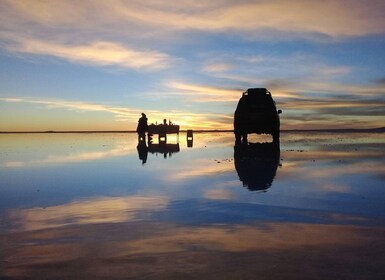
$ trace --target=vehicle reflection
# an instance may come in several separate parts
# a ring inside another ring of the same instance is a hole
[[[147,161],[148,153],[155,154],[155,155],[162,154],[165,159],[172,156],[172,154],[176,153],[180,151],[180,148],[179,143],[168,143],[165,141],[161,141],[158,143],[153,143],[151,139],[149,139],[148,144],[147,144],[145,140],[139,139],[138,142],[137,149],[139,158],[142,162],[144,165]]]
[[[280,163],[280,146],[279,142],[273,142],[271,143],[246,143],[236,144],[234,147],[234,164],[240,180],[243,184],[243,186],[248,188],[251,191],[266,191],[272,184],[276,174],[277,169]]]

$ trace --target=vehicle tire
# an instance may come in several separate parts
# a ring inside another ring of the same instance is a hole
[[[242,133],[242,143],[247,144],[248,142],[248,134],[246,133]]]
[[[241,142],[241,136],[243,136],[239,133],[235,133],[235,138],[236,144],[242,143]]]

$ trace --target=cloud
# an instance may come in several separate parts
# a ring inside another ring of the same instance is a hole
[[[355,69],[350,66],[325,62],[325,58],[315,54],[301,53],[291,53],[289,54],[285,52],[284,54],[272,55],[268,54],[255,56],[241,55],[237,53],[207,53],[204,58],[209,61],[214,65],[220,60],[222,64],[229,65],[227,71],[212,71],[212,76],[218,78],[253,84],[259,81],[266,83],[265,81],[285,81],[285,84],[290,83],[296,83],[306,81],[330,81],[344,78],[353,73]],[[214,59],[210,58],[213,56],[217,57]]]
[[[380,78],[374,81],[376,84],[385,85],[385,77],[381,77],[383,78]]]
[[[197,3],[185,0],[171,3],[165,0],[135,1],[126,1],[112,0],[107,2],[87,0],[79,1],[70,0],[66,1],[51,1],[37,0],[32,2],[19,0],[2,1],[1,7],[4,12],[3,26],[12,29],[11,25],[22,25],[30,22],[29,28],[36,29],[42,28],[48,30],[57,29],[64,32],[69,30],[83,32],[105,32],[108,28],[114,34],[135,34],[141,37],[161,36],[156,38],[161,39],[165,32],[171,33],[197,30],[203,32],[230,32],[248,37],[266,36],[271,39],[274,30],[280,34],[274,37],[280,40],[284,37],[290,35],[314,38],[314,34],[320,34],[330,37],[360,36],[383,33],[385,25],[383,18],[384,2],[376,0],[371,1],[369,6],[365,1],[355,0],[350,0],[348,9],[344,0],[295,0],[288,2],[284,0],[240,1],[214,0],[209,3]]]
[[[287,129],[296,128],[319,128],[348,127],[352,128],[375,127],[381,126],[381,116],[385,116],[385,100],[383,95],[384,86],[376,84],[364,85],[339,83],[334,81],[306,79],[302,81],[294,78],[282,79],[270,79],[266,78],[259,81],[248,81],[243,89],[232,89],[213,86],[205,84],[199,84],[180,81],[169,81],[164,84],[170,89],[164,95],[164,97],[178,96],[190,102],[203,103],[211,102],[215,106],[222,106],[224,111],[230,113],[220,122],[227,123],[227,129],[232,129],[232,113],[243,91],[258,84],[265,85],[272,93],[278,108],[283,109],[284,113],[281,117],[283,128]],[[344,73],[349,72],[350,68],[340,67],[331,67],[323,66],[319,68],[320,76],[327,76],[333,73]],[[233,84],[241,84],[244,78],[229,74]],[[319,70],[313,69],[314,74]],[[226,75],[220,74],[222,78]]]
[[[10,98],[0,98],[0,102],[1,101],[9,103],[23,103],[30,104],[43,105],[50,109],[63,108],[71,111],[84,112],[103,112],[108,113],[113,115],[117,121],[123,121],[132,122],[136,126],[137,120],[142,112],[141,108],[133,108],[125,107],[111,106],[100,104],[91,103],[79,101],[62,100],[50,99],[28,98]],[[147,110],[147,113],[154,115],[159,115],[160,112],[155,110]],[[134,127],[131,128],[134,129]]]
[[[222,22],[220,20],[222,27],[243,29],[249,31],[254,31],[266,29],[306,34],[317,33],[333,37],[346,36],[360,36],[375,33],[383,33],[385,23],[378,9],[384,9],[384,4],[379,1],[375,1],[368,5],[361,1],[350,1],[348,10],[344,1],[332,0],[320,1],[296,0],[288,2],[283,0],[276,1],[259,1],[256,3],[252,1],[245,3],[228,7],[221,14]],[[370,19],[366,18],[368,16],[372,17]]]
[[[325,114],[331,114],[339,116],[373,116],[377,117],[381,116],[385,117],[385,102],[379,103],[365,104],[361,104],[357,102],[357,103],[349,105],[345,104],[340,105],[339,107],[335,106],[334,108],[330,108],[329,106],[324,106],[320,108],[317,109],[318,113]]]
[[[5,97],[0,99],[1,102],[13,103],[40,104],[52,109],[59,108],[64,108],[70,110],[82,112],[106,112],[114,115],[116,121],[131,122],[131,130],[136,128],[137,121],[141,114],[141,112],[146,112],[149,119],[149,123],[154,123],[163,120],[165,116],[165,112],[158,110],[152,110],[140,108],[135,108],[114,106],[76,101],[46,99],[30,98],[21,98]],[[210,113],[211,112],[199,113],[177,110],[171,110],[167,112],[167,117],[180,125],[184,129],[229,129],[229,123],[231,123],[232,117],[226,114]]]
[[[235,90],[237,89],[228,89],[215,87],[204,85],[200,85],[191,83],[187,83],[175,81],[170,81],[166,83],[167,87],[172,90],[171,95],[178,94],[182,95],[190,101],[197,102],[234,102],[238,100],[242,91],[241,89]]]
[[[7,47],[11,52],[15,52],[39,55],[49,55],[70,61],[76,63],[105,66],[115,66],[125,68],[131,68],[139,70],[144,69],[152,69],[150,70],[162,69],[168,67],[170,62],[170,58],[168,55],[154,51],[140,51],[128,48],[120,44],[106,41],[99,41],[81,45],[63,44],[55,43],[32,39],[23,39]]]
[[[221,63],[216,63],[214,64],[209,64],[204,66],[203,70],[207,72],[222,72],[227,71],[233,68],[231,64]]]
[[[140,115],[141,111],[140,109],[134,109],[119,107],[108,106],[99,104],[76,101],[45,99],[47,100],[32,98],[16,98],[11,97],[7,98],[0,98],[0,100],[6,102],[19,103],[23,103],[40,104],[45,105],[50,108],[65,108],[70,110],[85,111],[103,111],[119,115],[130,116],[136,116]]]

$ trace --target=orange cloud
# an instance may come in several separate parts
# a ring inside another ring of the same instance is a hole
[[[352,36],[359,36],[378,33],[383,33],[385,25],[381,11],[385,8],[381,1],[372,1],[369,6],[364,1],[354,0],[349,1],[349,8],[346,8],[346,2],[339,0],[327,0],[323,1],[311,0],[294,0],[289,3],[285,0],[267,1],[253,1],[231,2],[223,0],[218,0],[198,4],[192,1],[179,1],[170,5],[169,1],[133,1],[127,2],[115,0],[108,1],[108,3],[85,0],[80,3],[76,1],[64,1],[60,2],[9,0],[2,3],[3,9],[11,16],[17,16],[17,18],[8,18],[9,22],[16,23],[24,20],[37,23],[45,27],[52,26],[60,27],[64,26],[89,30],[95,29],[102,30],[107,26],[113,27],[113,31],[124,35],[135,30],[126,30],[123,26],[132,25],[137,27],[138,35],[154,28],[159,31],[164,30],[170,31],[177,30],[200,30],[206,32],[218,32],[228,31],[243,32],[249,37],[268,30],[275,30],[310,37],[315,33],[323,34],[331,37]],[[92,18],[88,15],[92,13]]]
[[[161,122],[166,117],[179,125],[184,129],[227,129],[231,128],[232,122],[232,115],[213,113],[197,113],[175,110],[168,111],[166,116],[163,111],[155,110],[146,110],[138,108],[134,108],[110,106],[99,104],[76,101],[60,100],[46,100],[30,98],[11,98],[0,98],[0,101],[11,103],[18,103],[41,104],[47,106],[47,108],[64,108],[70,110],[85,112],[103,112],[111,114],[115,116],[116,121],[129,123],[128,129],[135,130],[138,118],[140,117],[141,112],[146,112],[149,119],[149,123]]]
[[[166,83],[166,86],[174,91],[168,94],[177,94],[181,95],[185,97],[187,96],[190,101],[199,102],[234,102],[240,99],[242,91],[240,90],[223,89],[216,87],[205,86],[174,81]]]
[[[65,59],[74,62],[106,66],[116,66],[125,68],[144,69],[160,69],[168,67],[170,60],[169,55],[154,51],[140,51],[128,48],[120,44],[106,41],[101,41],[80,45],[62,44],[33,39],[27,39],[25,40],[21,40],[17,46],[8,48],[12,51],[24,53],[45,55],[49,55]]]
[[[212,64],[208,64],[205,66],[204,66],[203,70],[207,72],[222,72],[227,71],[232,69],[232,65],[231,64],[223,63],[216,63]]]

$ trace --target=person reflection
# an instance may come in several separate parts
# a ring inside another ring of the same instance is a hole
[[[240,180],[243,184],[243,186],[248,188],[251,191],[266,191],[272,184],[276,174],[276,172],[280,162],[280,146],[279,142],[265,143],[236,143],[234,147],[234,164]]]
[[[148,148],[146,143],[145,138],[141,139],[139,137],[137,148],[138,153],[139,157],[139,158],[142,162],[142,166],[143,165],[146,163],[148,154]]]

